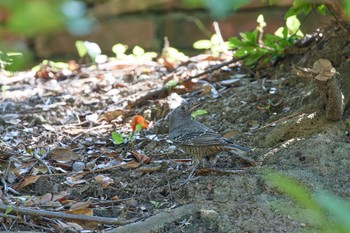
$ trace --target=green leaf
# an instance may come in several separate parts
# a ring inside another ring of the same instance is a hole
[[[210,49],[212,46],[212,42],[209,40],[199,40],[197,41],[193,44],[193,47],[196,49]]]
[[[85,46],[83,41],[78,40],[78,41],[75,42],[75,45],[77,49],[79,56],[79,57],[83,58],[81,57],[84,57],[87,53],[88,52],[86,47]]]
[[[257,40],[257,31],[252,31],[254,32],[250,32],[240,33],[240,35],[242,38],[241,42],[245,42],[246,45],[251,45],[256,44]]]
[[[287,27],[290,32],[290,34],[296,34],[296,33],[299,29],[301,24],[297,17],[295,15],[293,16],[288,17],[286,21],[286,25]]]
[[[125,54],[125,53],[128,48],[128,46],[120,43],[113,45],[112,50],[117,56],[119,56],[123,54]]]
[[[210,40],[213,46],[214,45],[219,45],[220,43],[220,38],[217,34],[213,34]]]
[[[311,3],[307,3],[304,1],[299,1],[295,0],[293,3],[293,5],[286,13],[284,17],[286,19],[291,16],[300,15],[298,14],[304,13],[306,15],[310,13],[312,9],[312,5]]]
[[[245,45],[246,44],[242,42],[237,38],[239,37],[231,37],[229,40],[229,46],[232,48],[236,48],[241,47]]]
[[[289,197],[302,207],[309,211],[310,221],[317,222],[321,222],[319,223],[325,222],[325,217],[322,210],[318,204],[313,198],[311,192],[305,187],[293,179],[284,175],[276,172],[272,172],[265,175],[267,182],[275,188],[280,192],[281,192]]]
[[[323,16],[326,16],[327,14],[327,8],[325,4],[321,4],[316,6],[316,11]],[[349,3],[349,1],[344,1],[346,2],[343,3],[347,2],[348,5]],[[345,9],[346,11],[346,8]]]
[[[347,230],[343,232],[350,232],[350,223],[349,219],[350,213],[350,205],[343,200],[329,193],[325,192],[321,192],[316,196],[316,200],[319,205],[324,207],[327,211],[329,213],[334,216],[334,220],[335,220],[337,226],[342,225]]]
[[[132,52],[136,57],[142,56],[145,52],[145,50],[139,46],[136,45],[133,49]]]
[[[123,137],[120,133],[113,132],[112,131],[111,136],[115,144],[118,145],[124,142],[124,138]]]
[[[197,110],[191,113],[191,117],[194,118],[198,116],[204,115],[208,113],[206,110],[200,110],[202,109],[198,110]]]
[[[5,211],[5,214],[8,214],[12,212],[14,208],[13,206],[9,206]]]
[[[172,80],[168,81],[165,85],[168,89],[170,89],[174,87],[178,84],[178,82],[174,80]]]
[[[242,57],[247,55],[248,54],[249,54],[248,50],[244,48],[242,48],[237,50],[236,50],[234,54],[236,58],[237,57]]]
[[[142,124],[137,124],[135,128],[135,130],[136,132],[140,132],[142,128]]]

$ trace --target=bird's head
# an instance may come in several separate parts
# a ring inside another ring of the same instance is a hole
[[[191,113],[195,107],[196,107],[199,105],[183,104],[173,110],[170,114],[169,119],[169,125],[170,131],[171,131],[181,125],[186,123],[186,122],[191,120]]]

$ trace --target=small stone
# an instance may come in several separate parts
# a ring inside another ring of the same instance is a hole
[[[85,167],[85,163],[80,161],[77,161],[73,163],[72,168],[73,172],[78,172],[83,171],[83,170]]]
[[[174,152],[176,150],[176,146],[174,145],[170,146],[168,148],[169,153],[170,152]]]

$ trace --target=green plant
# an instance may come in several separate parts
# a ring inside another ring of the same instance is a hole
[[[23,56],[23,54],[18,52],[7,52],[0,51],[0,70],[8,70],[9,66],[10,66],[18,60],[19,58]]]
[[[88,55],[92,62],[101,63],[105,62],[108,59],[106,55],[103,55],[101,50],[98,44],[93,42],[87,41],[81,41],[79,40],[75,42],[75,45],[77,49],[79,56],[82,58],[87,57]]]
[[[227,42],[221,43],[220,40],[219,36],[217,34],[213,34],[210,40],[202,40],[196,41],[193,45],[194,48],[197,49],[201,49],[210,50],[213,56],[219,56],[219,54],[225,50],[227,50],[229,46],[229,43]]]
[[[308,15],[313,9],[320,14],[324,16],[325,15],[327,14],[327,8],[325,4],[321,4],[316,2],[311,1],[299,0],[294,0],[293,3],[292,7],[287,11],[284,17],[286,19],[291,16],[298,15],[300,15],[301,13],[305,13],[303,14]]]
[[[285,49],[292,46],[297,39],[303,36],[302,32],[300,30],[300,23],[296,16],[291,16],[287,18],[286,22],[286,26],[278,29],[277,30],[274,35],[270,34],[264,35],[264,27],[266,27],[266,23],[262,14],[257,18],[258,26],[254,31],[250,32],[240,33],[240,39],[237,37],[233,37],[229,39],[229,44],[231,48],[235,49],[234,56],[238,57],[242,57],[246,65],[251,66],[261,59],[264,59],[261,61],[266,62],[272,59],[277,59],[284,55]]]
[[[124,136],[121,134],[116,132],[112,132],[111,135],[111,137],[114,143],[117,145],[128,142],[133,143],[138,135],[142,128],[142,124],[137,124],[136,126],[136,130],[133,132],[131,132],[127,135],[129,136]]]
[[[312,194],[310,190],[296,181],[296,180],[280,173],[276,172],[267,172],[264,176],[267,183],[281,193],[292,199],[301,209],[295,209],[294,213],[299,213],[299,216],[294,216],[297,217],[302,218],[302,221],[306,221],[312,228],[312,232],[322,232],[345,233],[350,232],[349,215],[350,217],[350,208],[349,204],[334,195],[324,192],[320,192],[316,194]],[[293,212],[293,208],[289,208],[289,213]],[[283,203],[284,207],[285,209],[285,203]]]
[[[126,54],[126,52],[128,48],[128,46],[123,44],[117,43],[119,44],[115,44],[112,48],[112,51],[116,54],[116,58],[119,59],[128,59],[128,58],[140,60],[145,61],[150,61],[157,57],[158,55],[157,53],[153,52],[145,52],[145,50],[141,47],[136,45],[132,50],[132,54]]]
[[[46,34],[54,32],[64,27],[72,34],[77,35],[84,35],[91,31],[92,24],[92,20],[85,15],[86,12],[84,2],[73,0],[58,1],[52,0],[33,0],[29,1],[25,0],[0,0],[0,7],[2,16],[2,22],[0,30],[0,34],[6,35],[0,43],[0,51],[3,51],[0,59],[1,69],[4,69],[4,64],[2,63],[8,61],[2,57],[6,52],[13,51],[22,53],[23,55],[15,59],[9,64],[5,65],[5,69],[8,70],[13,71],[20,70],[28,66],[33,59],[33,55],[25,43],[25,39],[31,39],[40,34]],[[15,38],[25,38],[23,39],[13,39]]]
[[[204,115],[208,113],[206,110],[198,109],[200,110],[197,110],[191,113],[191,117],[194,118],[198,116]]]

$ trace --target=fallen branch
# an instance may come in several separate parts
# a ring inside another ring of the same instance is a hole
[[[54,218],[70,220],[81,221],[86,221],[112,225],[124,225],[135,221],[135,219],[130,220],[122,221],[117,218],[110,218],[94,216],[83,215],[73,214],[68,214],[60,212],[55,212],[42,210],[38,210],[27,208],[17,207],[8,205],[8,206],[4,205],[0,205],[0,210],[4,212],[4,211],[11,210],[9,213],[17,214],[22,215],[27,215],[45,217],[50,218]]]
[[[149,100],[163,98],[167,97],[169,95],[169,91],[168,87],[164,86],[151,91],[135,100],[132,104],[131,102],[129,106],[131,108],[137,106],[142,102]],[[193,79],[200,78],[200,77],[213,72],[223,67],[228,65],[239,61],[245,58],[245,57],[246,56],[238,58],[234,58],[229,61],[224,62],[217,65],[215,65],[208,69],[202,72],[183,80],[176,85],[180,85],[183,83],[191,81]]]
[[[168,210],[147,219],[145,221],[133,223],[122,227],[119,227],[110,231],[107,231],[107,233],[127,233],[142,232],[144,233],[157,232],[165,226],[165,225],[184,218],[184,217],[189,216],[196,215],[198,211],[196,207],[192,204],[184,206],[177,208]]]

